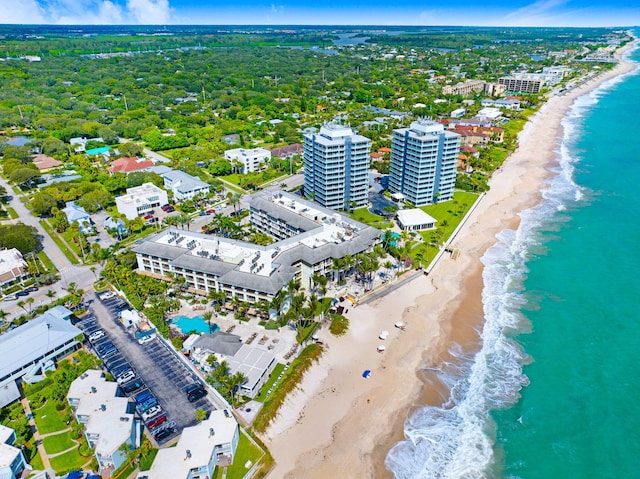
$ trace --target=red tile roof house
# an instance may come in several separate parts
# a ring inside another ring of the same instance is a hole
[[[111,166],[108,170],[111,174],[119,172],[122,173],[127,173],[144,170],[154,166],[154,164],[151,160],[143,159],[135,157],[122,157],[112,162]]]
[[[40,172],[46,172],[61,165],[63,163],[49,156],[42,154],[36,154],[32,160],[33,164],[37,167]]]

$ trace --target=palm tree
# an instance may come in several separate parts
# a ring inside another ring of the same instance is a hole
[[[209,328],[209,332],[211,335],[212,331],[211,320],[213,316],[213,312],[211,311],[207,311],[203,314],[203,318],[206,322],[207,321]]]
[[[25,307],[24,308],[25,304],[25,301],[23,300],[19,300],[21,301],[18,301],[17,305],[22,308],[25,312],[26,313],[27,311]]]
[[[55,290],[50,289],[50,290],[47,291],[46,296],[51,300],[50,303],[54,302],[53,301],[53,299],[56,295],[57,294]]]
[[[33,308],[33,306],[32,306],[35,301],[36,300],[32,297],[30,297],[26,299],[26,302],[29,306],[29,312],[31,312]]]

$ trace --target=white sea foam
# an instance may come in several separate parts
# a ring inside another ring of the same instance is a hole
[[[495,435],[495,425],[490,415],[491,410],[508,408],[518,401],[521,388],[528,385],[528,378],[522,373],[522,366],[528,359],[521,347],[512,337],[513,333],[526,330],[526,321],[518,311],[524,303],[523,282],[528,272],[526,264],[530,253],[540,242],[539,231],[542,225],[584,197],[584,191],[573,181],[574,165],[581,158],[575,147],[585,114],[597,103],[599,98],[623,80],[618,77],[605,83],[595,90],[577,99],[563,121],[564,135],[557,151],[560,166],[543,192],[543,201],[538,205],[521,213],[521,221],[517,231],[507,230],[497,235],[497,242],[483,255],[483,298],[485,322],[481,336],[482,348],[473,358],[467,358],[459,348],[450,352],[460,363],[442,365],[438,372],[439,379],[450,388],[450,399],[441,407],[424,407],[415,412],[405,423],[405,440],[397,443],[389,452],[384,463],[397,479],[476,479],[492,477],[491,467],[494,460],[493,446]]]

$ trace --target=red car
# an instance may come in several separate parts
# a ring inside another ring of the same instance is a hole
[[[214,209],[209,209],[205,211],[210,214],[215,214],[216,212],[216,210]]]
[[[158,427],[164,423],[167,419],[165,415],[160,415],[151,420],[148,424],[147,422],[147,427],[151,430]]]
[[[153,216],[152,214],[148,214],[143,217],[144,220],[148,220],[154,217]]]

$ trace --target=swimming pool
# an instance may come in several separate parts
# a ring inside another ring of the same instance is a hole
[[[212,322],[211,325],[211,332],[209,329],[209,325],[202,315],[191,318],[184,316],[175,316],[170,323],[176,326],[185,334],[195,331],[199,333],[212,333],[220,329],[218,325]]]

